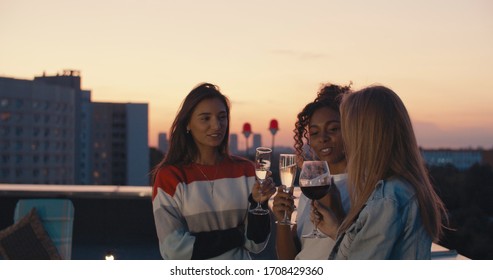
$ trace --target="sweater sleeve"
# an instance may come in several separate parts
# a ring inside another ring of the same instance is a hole
[[[245,239],[243,231],[241,227],[234,228],[223,230],[218,230],[207,232],[194,233],[191,235],[195,236],[195,242],[193,248],[192,259],[198,260],[201,259],[207,259],[215,257],[220,255],[234,248],[243,246]]]
[[[154,218],[161,256],[165,259],[178,259],[180,260],[191,259],[195,240],[195,237],[191,235],[186,220],[179,209],[180,199],[175,196],[176,189],[180,186],[180,175],[172,169],[163,169],[157,174],[153,189],[153,208]]]
[[[253,241],[257,244],[261,243],[266,241],[270,233],[270,215],[255,215],[249,212],[247,219],[248,219],[247,226],[247,238]],[[249,208],[252,209],[257,206],[257,202],[253,198],[250,193],[249,200],[250,204]],[[268,209],[268,205],[267,200],[261,204],[263,209]]]

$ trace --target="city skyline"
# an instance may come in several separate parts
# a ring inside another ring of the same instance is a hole
[[[373,84],[382,84],[395,90],[406,104],[413,122],[419,145],[425,148],[493,148],[493,82],[490,78],[490,69],[493,64],[493,16],[493,2],[484,0],[464,1],[364,1],[312,1],[308,3],[296,1],[252,1],[242,3],[220,0],[202,2],[186,1],[100,1],[90,0],[82,2],[62,1],[5,0],[0,3],[0,37],[2,41],[0,76],[28,79],[44,74],[53,75],[65,69],[81,70],[82,89],[91,90],[94,102],[149,103],[149,146],[158,147],[158,133],[167,133],[183,98],[199,82],[216,83],[232,102],[231,131],[238,134],[238,148],[246,147],[241,131],[245,122],[251,123],[253,133],[261,133],[265,145],[270,144],[269,120],[279,120],[279,131],[274,138],[276,146],[292,146],[292,132],[297,113],[313,98],[322,83],[329,82],[346,85],[352,82],[355,90]]]

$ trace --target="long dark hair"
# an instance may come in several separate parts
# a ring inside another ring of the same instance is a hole
[[[225,135],[223,140],[218,147],[218,152],[223,156],[229,157],[229,153],[230,107],[229,99],[221,93],[219,87],[210,83],[201,83],[194,88],[186,97],[182,103],[178,113],[174,120],[170,130],[170,144],[169,149],[164,159],[157,165],[153,171],[153,177],[162,166],[171,165],[183,166],[192,163],[196,158],[199,152],[196,144],[191,134],[187,132],[187,126],[190,120],[192,114],[197,105],[202,101],[206,99],[219,99],[224,105],[226,109],[228,122]]]
[[[313,102],[307,104],[297,116],[297,120],[295,124],[294,137],[295,144],[294,145],[295,150],[299,163],[301,164],[305,157],[303,148],[305,143],[309,143],[309,135],[307,127],[314,112],[321,108],[328,107],[336,112],[340,112],[339,108],[343,94],[350,92],[351,85],[352,83],[346,86],[342,86],[328,83],[330,84],[323,84],[317,94],[317,96]]]

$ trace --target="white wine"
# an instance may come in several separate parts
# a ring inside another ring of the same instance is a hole
[[[297,170],[296,159],[296,154],[280,154],[279,163],[279,175],[281,180],[281,184],[285,186],[282,190],[286,193],[292,193],[294,181],[296,174]],[[290,219],[290,214],[286,211],[284,211],[284,216],[282,220],[276,221],[276,223],[283,225],[293,225]]]
[[[295,164],[292,165],[283,167],[280,167],[280,175],[281,183],[287,187],[288,188],[292,186],[296,173],[296,168],[297,168]]]
[[[272,149],[264,147],[256,147],[255,164],[255,172],[257,179],[258,183],[262,185],[267,176],[269,170],[271,165],[271,159]],[[269,210],[263,208],[259,200],[255,208],[249,208],[249,212],[255,215],[265,215],[269,214]],[[257,191],[263,196],[262,187],[264,186],[260,186]]]
[[[264,180],[266,178],[267,174],[267,169],[256,169],[256,177],[260,180]]]

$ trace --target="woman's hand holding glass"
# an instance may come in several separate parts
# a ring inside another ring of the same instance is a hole
[[[249,210],[252,214],[257,215],[267,215],[270,211],[267,209],[263,209],[260,203],[264,201],[265,194],[263,191],[266,184],[264,184],[269,176],[266,175],[270,174],[271,158],[272,153],[272,149],[265,147],[256,147],[255,164],[255,169],[257,181],[260,186],[260,190],[255,191],[255,187],[252,194],[253,198],[257,201],[257,206],[254,208]]]
[[[279,193],[277,196],[278,198],[276,210],[280,207],[284,206],[283,217],[279,220],[276,214],[277,223],[283,225],[293,225],[290,219],[292,213],[294,209],[294,201],[292,195],[294,186],[294,182],[297,172],[296,155],[292,154],[280,154],[279,165],[279,172],[282,186],[278,189],[288,195],[283,195]]]
[[[335,240],[337,235],[338,228],[340,224],[340,218],[338,218],[335,212],[329,207],[324,206],[320,201],[312,201],[312,209],[310,217],[311,222],[315,225],[317,225],[317,229],[324,234]]]
[[[325,234],[333,239],[335,239],[337,235],[338,228],[344,219],[346,215],[342,205],[342,202],[340,193],[332,178],[330,187],[327,194],[322,198],[318,200],[312,201],[311,222],[318,225],[318,229]]]
[[[276,219],[276,223],[280,224],[287,217],[291,217],[291,216],[295,209],[294,197],[292,191],[287,191],[284,185],[279,186],[276,194],[273,199],[272,210]],[[290,225],[287,222],[286,225]]]
[[[272,172],[268,171],[265,179],[264,179],[261,184],[258,180],[256,180],[254,187],[252,191],[252,196],[255,201],[260,205],[262,203],[266,201],[275,194],[276,190],[276,187],[274,182],[272,178],[271,179]],[[268,214],[268,212],[269,211],[265,209],[261,209],[267,211]],[[253,210],[258,208],[253,208],[255,209],[250,209]]]

